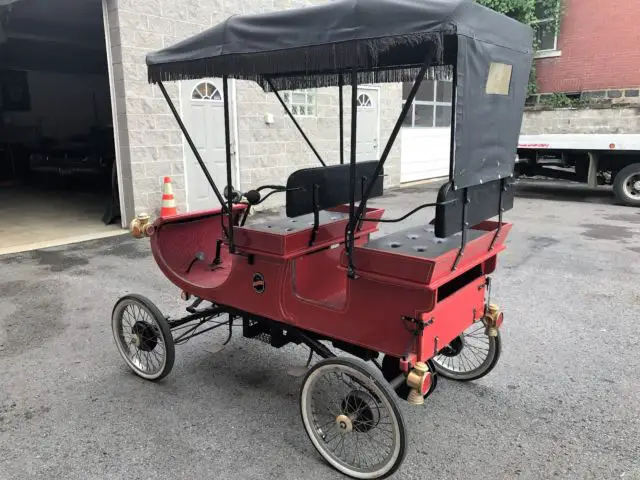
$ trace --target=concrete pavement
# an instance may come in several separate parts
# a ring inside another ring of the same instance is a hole
[[[225,332],[213,332],[177,348],[175,370],[157,385],[131,375],[116,351],[110,328],[110,312],[117,298],[132,291],[152,298],[166,314],[180,315],[184,306],[177,290],[162,275],[151,258],[148,242],[119,237],[0,258],[0,480],[8,479],[303,479],[344,479],[323,463],[305,435],[297,408],[300,379],[289,377],[286,370],[305,363],[307,350],[290,345],[278,351],[237,334],[225,350],[212,355],[206,348],[224,339]],[[613,205],[610,197],[588,192],[587,200],[567,189],[525,186],[506,219],[515,225],[493,279],[493,297],[506,311],[501,362],[489,376],[468,385],[442,379],[424,407],[401,406],[410,431],[409,454],[396,479],[455,479],[640,478],[640,260],[640,210]],[[374,203],[387,207],[390,218],[435,198],[434,186],[418,186],[392,191]],[[430,221],[433,212],[421,212],[402,225],[383,224],[382,232]]]

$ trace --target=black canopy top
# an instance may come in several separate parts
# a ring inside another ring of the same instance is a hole
[[[356,67],[359,83],[378,83],[414,80],[419,69],[425,64],[429,66],[428,78],[453,77],[455,86],[452,163],[453,188],[458,189],[512,176],[533,54],[533,32],[531,28],[469,0],[335,0],[321,5],[262,14],[233,16],[224,22],[173,46],[147,56],[149,79],[152,83],[226,76],[258,82],[264,90],[338,86],[341,75],[345,85],[351,83],[349,75]]]
[[[444,36],[449,35],[464,36],[511,50],[516,54],[529,54],[531,50],[531,31],[526,26],[482,6],[471,0],[336,0],[320,5],[266,13],[232,16],[225,21],[199,34],[147,56],[150,82],[192,79],[224,76],[257,81],[266,90],[271,90],[265,79],[271,77],[277,87],[296,88],[337,85],[338,74],[354,67],[370,71],[361,80],[378,83],[403,81],[410,78],[416,67],[422,66],[429,49],[435,50],[432,65],[442,65],[444,61]]]

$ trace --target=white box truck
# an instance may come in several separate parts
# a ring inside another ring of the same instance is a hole
[[[541,177],[554,178],[584,183],[592,187],[600,185],[612,185],[616,200],[626,205],[640,207],[640,134],[541,134],[539,135],[522,135],[519,140],[515,171],[516,177]]]

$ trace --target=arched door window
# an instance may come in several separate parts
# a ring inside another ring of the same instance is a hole
[[[200,83],[193,88],[192,95],[192,99],[197,100],[205,100],[218,102],[222,102],[222,96],[219,90],[211,82],[205,81]]]
[[[357,98],[357,102],[358,108],[372,108],[373,104],[371,99],[369,95],[365,93],[360,93]]]

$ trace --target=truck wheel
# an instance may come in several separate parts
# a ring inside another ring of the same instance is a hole
[[[617,199],[622,203],[626,205],[640,207],[640,163],[629,165],[616,174],[614,181],[614,193]]]

